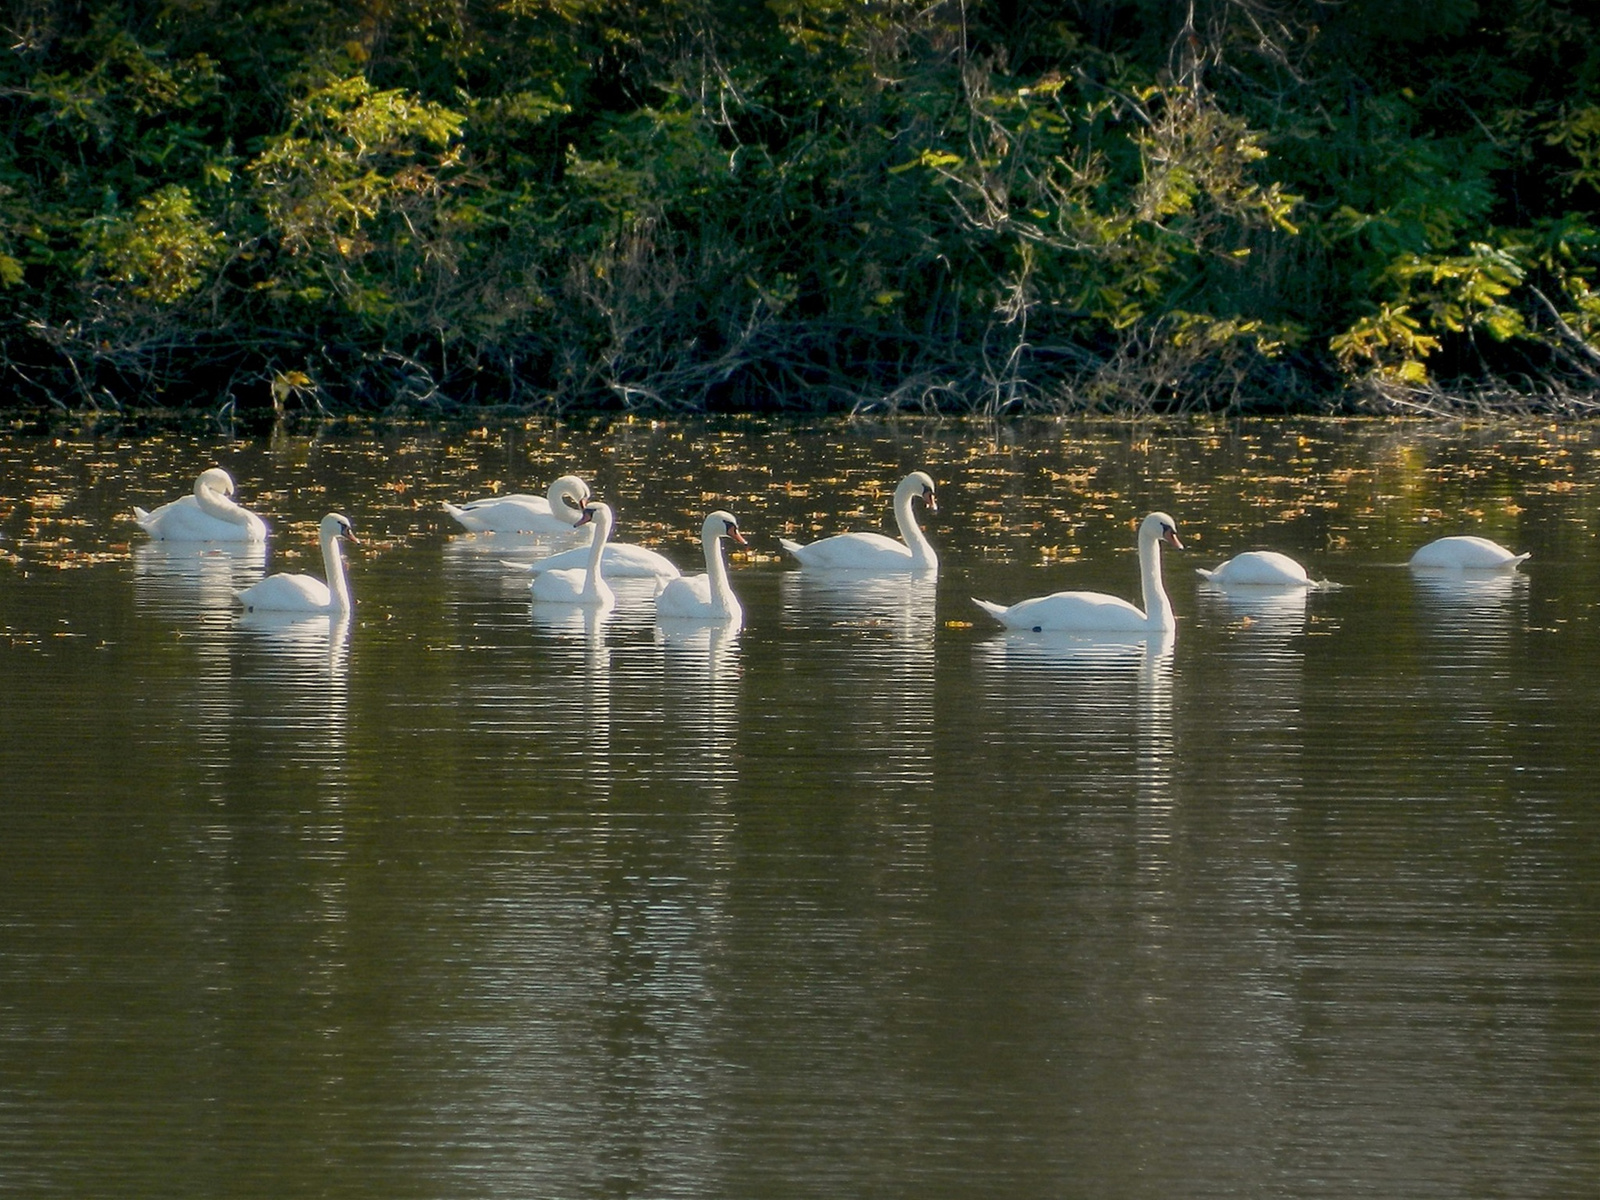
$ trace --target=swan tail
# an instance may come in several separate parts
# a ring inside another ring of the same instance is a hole
[[[797,558],[800,558],[805,548],[804,546],[790,539],[779,537],[779,543],[781,548]]]
[[[522,563],[509,560],[499,560],[501,565],[513,571],[530,574],[536,573],[539,563]]]
[[[1210,580],[1214,578],[1217,573],[1213,570],[1201,568],[1196,568],[1196,573],[1204,579]]]
[[[1506,569],[1514,569],[1522,563],[1531,557],[1531,552],[1526,552],[1514,556],[1506,565]]]
[[[458,506],[449,502],[442,502],[442,508],[445,513],[459,520],[464,515],[465,510]]]
[[[1002,620],[1009,607],[973,597],[972,602],[998,620]]]

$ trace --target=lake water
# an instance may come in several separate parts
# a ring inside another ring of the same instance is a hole
[[[1549,1197],[1593,1194],[1600,1166],[1600,426],[1284,422],[1229,426],[742,423],[345,427],[251,439],[107,426],[0,432],[0,1195],[36,1197],[1084,1197]],[[455,531],[439,502],[545,485],[574,470],[618,510],[618,534],[695,565],[704,512],[728,506],[751,542],[731,568],[747,621],[738,635],[659,636],[639,587],[601,624],[535,610],[504,560],[532,558],[534,546]],[[261,556],[162,550],[127,515],[180,494],[213,463],[273,525],[269,567],[319,571],[314,523],[331,508],[354,520],[349,629],[251,627],[229,601],[262,571]],[[1092,646],[1001,632],[971,604],[1082,586],[1138,599],[1132,524],[1154,507],[1173,513],[1188,548],[1165,565],[1180,626],[1172,647]],[[917,466],[939,480],[939,509],[925,524],[945,563],[936,586],[829,587],[781,561],[775,539],[885,526],[892,485]],[[1193,569],[1263,546],[1290,553],[1342,588],[1287,598],[1233,596],[1202,587]],[[1464,585],[1414,577],[1402,564],[1422,541],[1457,531],[1485,534],[1533,556],[1518,575]]]

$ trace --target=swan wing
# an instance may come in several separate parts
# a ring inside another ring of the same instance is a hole
[[[1213,571],[1198,570],[1202,577],[1219,584],[1230,585],[1286,586],[1309,586],[1312,582],[1303,566],[1289,556],[1273,551],[1249,551],[1238,555],[1220,565]]]
[[[672,618],[703,618],[713,614],[710,580],[704,575],[678,577],[668,581],[656,598],[656,609],[658,616]]]
[[[328,610],[331,606],[332,597],[327,585],[321,580],[303,574],[275,574],[246,589],[236,592],[236,596],[247,611],[311,612]]]
[[[602,551],[601,572],[604,578],[677,578],[680,573],[677,567],[659,553],[634,544],[608,542]],[[556,570],[581,570],[586,568],[589,552],[589,547],[580,546],[545,557],[530,564],[507,564],[536,574]]]
[[[902,542],[875,532],[855,532],[831,536],[803,546],[787,539],[780,539],[780,545],[804,566],[818,569],[897,570],[903,571],[911,568],[913,559],[910,549]]]
[[[459,506],[446,503],[443,510],[468,531],[495,533],[571,533],[573,525],[552,514],[548,501],[542,497],[523,494],[480,498]]]
[[[980,600],[976,602],[1008,628],[1039,631],[1138,632],[1151,628],[1146,615],[1135,606],[1117,597],[1094,592],[1060,592],[1049,595],[1027,599],[1007,608]]]
[[[1411,566],[1471,570],[1511,570],[1529,557],[1529,553],[1517,554],[1489,539],[1470,535],[1461,535],[1438,539],[1418,549],[1409,561]]]

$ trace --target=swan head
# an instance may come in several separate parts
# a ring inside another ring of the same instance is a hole
[[[908,497],[912,499],[922,498],[929,512],[937,512],[934,480],[924,471],[915,471],[905,477],[897,489],[897,497]]]
[[[730,513],[724,510],[718,510],[708,515],[703,526],[703,539],[707,542],[722,538],[726,538],[742,545],[748,544],[739,529],[737,519]]]
[[[1141,523],[1139,537],[1141,545],[1164,542],[1176,549],[1182,549],[1183,545],[1178,536],[1174,519],[1165,513],[1155,512],[1147,516]]]
[[[225,496],[232,496],[235,491],[235,484],[229,473],[220,467],[213,467],[202,472],[196,482],[194,490],[196,495],[206,492],[219,493]]]
[[[323,518],[319,526],[320,535],[323,540],[330,540],[336,538],[342,538],[352,544],[360,544],[359,540],[355,535],[350,521],[341,514],[331,513]]]
[[[547,497],[552,514],[571,523],[575,526],[582,523],[580,519],[584,506],[591,500],[591,491],[588,484],[581,478],[574,475],[566,475],[555,480],[548,489]]]
[[[597,527],[611,529],[614,519],[612,511],[609,506],[601,502],[587,502],[581,508],[574,527],[581,527],[586,524],[593,524]]]

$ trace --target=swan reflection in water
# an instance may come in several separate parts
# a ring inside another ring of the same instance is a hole
[[[1418,605],[1418,625],[1426,646],[1440,656],[1432,669],[1442,677],[1478,670],[1508,670],[1515,636],[1525,623],[1530,579],[1519,572],[1492,572],[1449,570],[1425,570],[1412,567],[1410,572]]]
[[[1131,790],[1138,798],[1142,817],[1164,824],[1164,815],[1170,808],[1174,749],[1173,698],[1174,635],[1170,632],[1147,634],[1094,634],[1006,631],[983,641],[973,649],[981,700],[996,727],[1009,729],[1009,752],[1062,760],[1043,776],[1065,780],[1088,793],[1122,798]]]
[[[663,764],[670,780],[701,786],[717,803],[725,799],[728,787],[739,779],[739,734],[742,675],[738,625],[730,622],[712,624],[680,621],[657,621],[653,627],[661,668],[661,713],[665,720]]]
[[[879,788],[930,783],[934,775],[936,580],[929,576],[803,571],[786,572],[780,579],[782,621],[787,628],[816,631],[805,652],[818,666],[812,681],[825,719],[832,720],[841,712],[852,716],[820,744],[831,745],[848,738],[851,747],[839,760],[849,762],[854,779]]]
[[[536,630],[545,636],[549,675],[565,680],[563,688],[540,708],[546,718],[538,739],[543,748],[539,769],[542,775],[569,779],[579,786],[587,811],[601,813],[614,792],[613,749],[612,649],[606,635],[616,616],[614,608],[533,602],[530,606],[530,618]],[[521,577],[523,589],[527,587],[526,577]]]
[[[259,580],[264,573],[267,552],[265,543],[148,542],[135,545],[133,552],[135,609],[183,618],[216,618],[224,625],[231,623],[235,589],[242,589]]]

